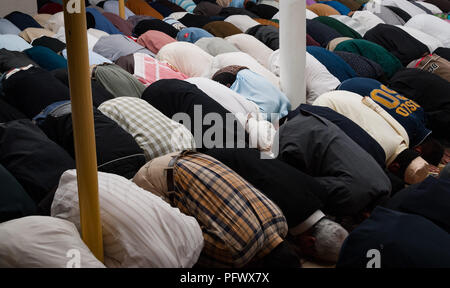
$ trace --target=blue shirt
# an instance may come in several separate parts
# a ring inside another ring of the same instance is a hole
[[[185,28],[179,31],[176,38],[177,41],[183,41],[187,42],[194,43],[200,39],[206,37],[214,37],[212,34],[205,30],[201,28],[191,27],[187,28]]]
[[[92,14],[95,20],[95,29],[101,30],[108,33],[109,34],[124,34],[118,30],[110,21],[97,10],[94,8],[86,8],[86,13],[88,13],[88,12]]]
[[[328,71],[341,81],[341,82],[351,78],[357,77],[357,75],[353,68],[346,63],[342,58],[335,54],[321,47],[315,46],[307,46],[307,52],[309,53],[326,67]]]
[[[238,72],[236,79],[230,89],[245,97],[248,100],[257,104],[267,121],[274,121],[287,115],[291,107],[290,101],[288,99],[278,88],[273,85],[262,76],[248,69],[245,69]],[[280,115],[270,115],[273,113],[276,113]]]
[[[23,51],[27,49],[34,47],[31,45],[22,38],[20,36],[16,35],[4,34],[6,35],[0,35],[0,49],[4,48],[11,51]]]
[[[71,107],[70,105],[71,101],[69,100],[64,100],[62,101],[58,101],[51,104],[45,108],[37,115],[32,119],[34,123],[38,124],[36,125],[41,125],[48,116],[51,113],[60,107],[66,107],[68,104],[69,113],[71,113]]]
[[[90,50],[88,51],[89,55],[89,65],[99,65],[105,63],[113,63],[113,62],[99,54]],[[62,50],[62,54],[66,60],[67,58],[67,49]]]
[[[342,82],[340,86],[338,86],[337,90],[344,90],[353,92],[363,96],[368,96],[377,103],[391,115],[398,122],[403,126],[408,134],[410,142],[410,148],[418,145],[432,132],[425,127],[425,114],[423,108],[421,107],[415,102],[401,95],[395,91],[390,89],[378,81],[373,79],[358,77]]]
[[[243,8],[244,8],[244,4],[245,0],[232,0],[228,7]]]
[[[21,31],[18,27],[11,23],[9,20],[5,19],[0,19],[0,34],[6,34],[19,35],[19,34]]]

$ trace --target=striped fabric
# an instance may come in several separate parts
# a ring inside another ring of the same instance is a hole
[[[196,8],[196,3],[191,0],[170,0],[170,2],[174,3],[179,6],[185,10],[190,13],[193,13],[195,8]]]
[[[195,149],[195,142],[193,137],[189,130],[182,125],[172,120],[167,117],[144,100],[133,97],[120,97],[107,101],[102,104],[97,108],[133,136],[138,144],[144,151],[147,161],[172,152],[181,151],[185,149]]]
[[[141,53],[136,53],[133,55],[134,59],[134,76],[140,80],[143,84],[147,86],[161,79],[177,79],[184,80],[189,77],[180,72],[176,71],[169,67],[167,63],[160,62],[154,58],[148,55]]]
[[[92,253],[81,238],[79,233],[74,224],[68,221],[53,217],[43,216],[27,216],[0,223],[0,266],[2,269],[7,268],[66,268],[70,263],[70,259],[66,256],[71,249],[75,249],[79,252],[80,268],[106,268]]]
[[[282,242],[288,231],[287,222],[280,209],[270,200],[228,167],[211,157],[203,154],[185,152],[176,161],[173,172],[175,191],[171,197],[172,205],[179,208],[185,214],[195,216],[203,230],[204,242],[204,248],[197,264],[206,267],[242,267],[250,262],[266,255],[275,247]]]
[[[144,190],[125,178],[118,175],[99,172],[98,176],[100,211],[105,259],[105,264],[108,268],[117,267],[180,268],[192,267],[196,262],[203,246],[202,232],[198,223],[194,218],[183,214],[158,197]],[[67,220],[75,224],[80,231],[80,219],[76,170],[67,170],[61,177],[58,188],[55,194],[51,210],[51,216]]]

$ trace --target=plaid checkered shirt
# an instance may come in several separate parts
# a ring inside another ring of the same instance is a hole
[[[183,125],[172,120],[167,117],[158,110],[145,101],[141,99],[133,97],[120,97],[106,101],[101,104],[98,109],[107,116],[116,122],[125,130],[133,136],[138,144],[144,151],[147,161],[172,152],[181,151],[185,149],[195,149],[195,142],[193,137],[189,130]]]
[[[210,267],[242,267],[254,260],[260,259],[282,242],[287,233],[288,229],[286,220],[280,209],[270,200],[258,190],[225,165],[211,157],[200,153],[188,152],[181,155],[174,164],[173,171],[174,191],[169,192],[169,198],[172,205],[179,208],[181,212],[195,217],[202,228],[204,239],[204,248],[198,262],[201,266]]]

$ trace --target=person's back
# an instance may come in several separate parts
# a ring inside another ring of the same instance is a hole
[[[420,157],[418,152],[408,148],[410,144],[408,135],[405,129],[387,112],[368,96],[361,98],[361,96],[355,93],[347,91],[333,91],[320,96],[313,104],[316,105],[328,107],[346,116],[356,123],[367,132],[383,147],[386,157],[386,164],[389,170],[404,180],[407,184],[413,184],[421,181],[425,179],[428,173],[428,163]]]
[[[278,159],[288,163],[305,173],[314,177],[324,188],[327,194],[326,204],[324,210],[333,215],[354,215],[375,204],[390,193],[391,187],[389,180],[380,166],[372,157],[335,125],[326,119],[316,116],[306,111],[302,112],[281,126],[279,130],[279,148]]]
[[[405,213],[415,214],[426,218],[431,221],[444,230],[450,233],[450,211],[449,207],[450,203],[450,179],[444,169],[440,174],[439,177],[434,177],[430,176],[422,182],[414,185],[409,186],[395,194],[384,206],[390,209]],[[447,168],[450,168],[449,164]]]
[[[246,147],[248,144],[248,135],[235,116],[216,101],[210,97],[194,85],[186,81],[171,79],[163,79],[155,82],[144,91],[142,98],[169,118],[177,121],[181,121],[185,125],[195,138],[196,149],[201,152],[214,147]],[[215,133],[210,132],[215,131]]]
[[[450,143],[450,132],[448,134],[450,122],[450,94],[447,92],[450,91],[450,83],[437,75],[418,69],[405,69],[396,73],[388,83],[388,87],[415,101],[424,109],[426,116],[426,124],[433,132],[433,136],[444,143]]]
[[[393,117],[407,131],[411,147],[418,145],[424,141],[431,133],[431,131],[425,127],[425,116],[423,108],[421,107],[415,102],[391,89],[390,89],[381,83],[373,79],[363,78],[359,77],[344,81],[337,89],[356,93],[363,97],[367,96],[377,103]]]
[[[301,104],[300,106],[290,112],[285,119],[281,119],[280,124],[295,117],[303,111],[307,111],[312,114],[322,117],[330,121],[340,128],[348,136],[368,153],[374,158],[379,165],[383,168],[385,167],[385,161],[386,157],[383,149],[373,137],[372,137],[363,129],[357,124],[345,116],[327,107],[305,104]]]
[[[450,235],[432,222],[418,215],[408,214],[395,211],[381,207],[377,207],[366,221],[350,233],[342,248],[337,266],[339,268],[364,268],[368,267],[391,268],[441,268],[450,266]],[[366,257],[370,251],[372,256],[378,255],[373,261]],[[380,260],[377,265],[376,258]]]
[[[271,200],[278,205],[285,216],[289,227],[289,234],[291,242],[295,248],[300,250],[302,255],[308,256],[318,260],[335,263],[343,241],[348,234],[342,226],[326,218],[324,213],[320,210],[324,205],[323,200],[327,198],[324,190],[317,180],[286,163],[277,159],[266,157],[255,149],[211,149],[205,153],[220,161],[257,188]]]
[[[282,243],[288,228],[285,217],[279,208],[263,194],[236,173],[220,162],[209,156],[194,152],[185,151],[181,153],[173,153],[156,159],[146,164],[137,174],[133,180],[137,185],[161,197],[172,205],[180,209],[182,213],[195,217],[202,228],[204,239],[204,247],[196,266],[203,267],[221,267],[236,268],[246,266],[266,256]]]
[[[399,153],[408,147],[409,143],[409,139],[405,130],[398,129],[398,131],[389,125],[389,123],[385,120],[362,101],[364,99],[358,94],[346,91],[333,91],[321,95],[312,105],[315,105],[328,107],[337,112],[342,114],[356,123],[372,136],[384,149],[386,156],[386,163],[389,165]],[[402,127],[397,123],[400,128]]]
[[[95,108],[93,108],[93,113],[94,127],[96,139],[96,150],[98,170],[104,172],[113,173],[124,177],[131,178],[145,162],[144,152],[138,145],[132,136],[111,119]],[[48,113],[41,113],[39,118],[38,125],[51,140],[55,142],[67,151],[71,157],[75,159],[75,148],[73,138],[74,130],[72,116],[72,111],[71,103],[69,101],[61,103],[56,103],[46,108]]]
[[[434,37],[439,39],[443,43],[445,48],[450,48],[450,33],[448,32],[450,28],[450,23],[447,22],[433,15],[424,14],[420,14],[412,17],[409,21],[405,23],[405,26],[415,28],[433,36]]]

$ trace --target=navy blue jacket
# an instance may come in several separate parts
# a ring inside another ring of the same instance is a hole
[[[365,268],[377,257],[381,268],[425,268],[450,267],[450,234],[429,220],[421,216],[412,214],[408,214],[381,207],[377,207],[369,218],[352,231],[344,243],[342,247],[337,265],[338,268],[344,267]],[[376,255],[378,250],[379,255]]]

